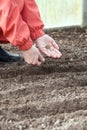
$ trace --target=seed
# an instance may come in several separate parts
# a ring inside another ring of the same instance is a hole
[[[45,47],[46,49],[50,49],[51,48],[50,45],[46,45]]]

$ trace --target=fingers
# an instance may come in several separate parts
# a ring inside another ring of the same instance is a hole
[[[57,49],[56,49],[53,47],[49,48],[51,49],[42,48],[40,51],[47,56],[53,58],[60,58],[62,56],[61,52]]]
[[[38,49],[34,46],[31,47],[31,48],[22,52],[25,62],[29,63],[28,64],[40,66],[44,61],[45,63],[45,61],[44,57],[43,57]]]
[[[30,64],[34,65],[35,66],[40,66],[44,61],[45,63],[45,60],[43,56],[42,57],[41,53],[38,52],[38,55],[34,57],[34,58]]]
[[[42,53],[49,57],[51,57],[51,51],[50,50],[45,48],[42,48],[40,49],[41,53]]]
[[[51,52],[51,57],[54,58],[60,58],[62,55],[59,51],[53,50]]]
[[[34,66],[39,66],[43,63],[41,61],[34,59],[34,60],[30,62],[31,61],[27,62],[27,63]]]
[[[62,55],[62,54],[59,50],[55,49],[54,50],[55,54],[56,52],[56,58],[60,58]]]
[[[34,61],[36,62],[30,63],[34,66],[39,66],[43,63],[39,61]]]
[[[60,58],[56,55],[58,54],[54,51],[51,51],[51,57],[54,58]]]

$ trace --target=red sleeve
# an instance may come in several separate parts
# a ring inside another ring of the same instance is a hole
[[[35,1],[36,0],[25,0],[25,4],[24,7],[22,15],[23,13],[23,17],[27,24],[30,30],[30,35],[32,39],[33,40],[34,40],[43,35],[44,35],[44,33],[43,29],[44,25],[41,19],[38,7]]]
[[[21,50],[25,50],[30,48],[32,45],[32,41],[30,37],[30,34],[28,26],[26,23],[27,22],[24,22],[20,14],[20,12],[17,4],[15,3],[17,2],[13,2],[16,0],[0,0],[0,28],[2,29],[3,33],[7,40],[15,46],[18,46]]]

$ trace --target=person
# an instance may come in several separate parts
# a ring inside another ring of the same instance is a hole
[[[46,34],[45,33],[43,30],[44,26],[43,22],[42,22],[38,7],[35,1],[36,0],[0,0],[0,40],[2,43],[6,43],[8,42],[15,46],[19,48],[22,52],[22,56],[17,55],[11,54],[1,48],[0,49],[0,61],[5,62],[11,62],[20,61],[22,58],[23,57],[26,63],[33,65],[40,65],[44,62],[45,62],[44,54],[49,57],[54,58],[60,58],[62,54],[61,53],[57,44],[54,39]]]

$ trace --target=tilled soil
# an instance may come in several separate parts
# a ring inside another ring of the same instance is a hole
[[[60,49],[63,55],[60,59],[54,59],[46,58],[46,61],[42,66],[38,67],[28,65],[24,62],[11,64],[5,64],[7,65],[0,64],[0,130],[87,130],[87,29],[75,28],[70,28],[66,29],[60,29],[46,32],[49,34],[57,41],[60,47]],[[12,51],[16,52],[19,51],[12,47],[6,46],[5,48]]]

